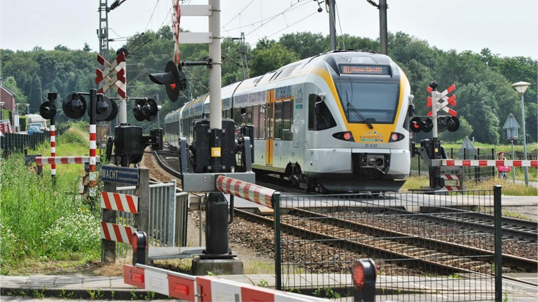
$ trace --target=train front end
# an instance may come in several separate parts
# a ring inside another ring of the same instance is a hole
[[[378,54],[349,52],[337,52],[325,57],[317,64],[324,67],[317,69],[318,76],[316,80],[319,90],[315,101],[311,101],[318,130],[312,132],[312,138],[317,143],[305,154],[306,164],[309,168],[309,177],[315,179],[325,189],[331,191],[369,191],[373,192],[386,191],[397,191],[403,184],[410,171],[409,130],[408,110],[412,99],[409,82],[401,69],[387,56]]]

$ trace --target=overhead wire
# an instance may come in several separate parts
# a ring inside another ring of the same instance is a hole
[[[242,12],[246,10],[255,0],[252,0],[251,2],[246,5],[247,6],[242,9],[244,10],[242,10],[235,16],[223,26],[221,27],[223,28],[225,27],[239,16],[243,13]]]
[[[301,0],[296,3],[292,4],[292,5],[281,12],[277,14],[270,18],[270,20],[265,23],[262,23],[262,24],[251,31],[248,33],[244,35],[247,36],[256,31],[263,26],[268,24],[279,16],[282,15],[287,12],[292,10],[303,6],[307,4],[309,2],[306,2],[302,4],[297,6],[297,4],[308,0]]]
[[[153,18],[155,12],[157,8],[160,1],[161,0],[157,0],[156,4],[151,15],[145,28],[144,31],[145,32],[149,26],[149,25]]]
[[[268,36],[269,37],[273,36],[296,24],[312,16],[318,12],[316,11],[314,11],[314,12],[307,16],[288,26],[287,26],[284,28]]]

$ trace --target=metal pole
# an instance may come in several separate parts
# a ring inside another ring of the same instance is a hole
[[[220,19],[220,0],[209,0],[212,7],[212,14],[209,18],[209,29],[212,33],[213,42],[209,45],[209,56],[211,59],[211,65],[209,70],[210,86],[210,124],[211,134],[210,138],[211,158],[210,163],[214,170],[212,171],[216,172],[220,172],[221,156],[222,117],[221,94],[221,42]]]
[[[329,9],[330,29],[330,44],[331,50],[336,50],[336,43],[337,45],[336,39],[335,18],[335,4],[336,0],[326,0],[326,3],[327,1],[329,5]]]
[[[386,0],[380,0],[379,6],[380,26],[380,39],[381,53],[386,55],[388,54],[387,35],[387,11],[388,7],[387,2]]]
[[[525,121],[524,104],[524,95],[522,92],[521,97],[521,106],[522,118],[523,138],[524,156],[524,160],[527,160],[527,156],[526,139]],[[525,173],[525,185],[528,186],[528,167],[524,167]]]
[[[276,192],[272,197],[273,201],[274,219],[274,229],[275,259],[275,286],[277,290],[282,290],[281,269],[281,248],[280,243],[281,245],[280,228],[280,193]]]
[[[503,301],[502,282],[502,213],[501,202],[502,186],[496,185],[494,188],[494,231],[494,249],[495,283],[495,301]]]
[[[512,150],[511,155],[511,159],[514,160],[514,141],[513,139],[511,140]],[[515,167],[512,167],[512,173],[513,183],[515,183]]]

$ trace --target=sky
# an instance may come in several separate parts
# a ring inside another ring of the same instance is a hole
[[[504,56],[523,56],[538,59],[538,0],[388,0],[388,30],[393,33],[399,31],[406,33],[442,50],[471,51],[479,53],[482,48],[489,48],[493,54]],[[27,51],[37,46],[49,50],[60,44],[72,49],[82,49],[87,42],[92,50],[99,51],[99,41],[96,33],[99,26],[99,14],[97,10],[102,0],[0,0],[0,49],[22,50]],[[240,37],[241,31],[245,33],[247,43],[254,47],[258,40],[265,37],[276,40],[283,34],[308,31],[314,33],[329,34],[329,17],[325,10],[319,14],[317,0],[221,0],[222,37]],[[115,41],[110,43],[110,49],[119,49],[128,37],[149,30],[156,30],[171,23],[170,13],[173,0],[127,0],[109,13],[109,38]],[[375,39],[379,38],[379,11],[365,0],[336,0],[337,10],[337,32]],[[207,17],[182,17],[181,27],[193,32],[208,32]],[[194,4],[208,4],[208,0],[186,0],[183,5]],[[108,0],[109,6],[114,0]]]

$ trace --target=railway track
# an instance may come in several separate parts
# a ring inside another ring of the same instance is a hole
[[[439,240],[425,238],[418,236],[389,230],[363,223],[357,223],[298,208],[286,209],[290,212],[283,216],[281,222],[281,230],[308,240],[322,240],[328,244],[355,252],[360,251],[368,251],[370,257],[375,257],[380,255],[384,258],[392,258],[405,260],[409,263],[413,263],[415,267],[426,267],[438,272],[442,271],[448,273],[464,272],[468,273],[472,272],[491,273],[492,264],[490,260],[493,259],[494,253],[490,251]],[[528,259],[511,255],[503,255],[503,264],[515,268],[521,272],[530,269],[535,272],[538,264],[536,260]],[[273,227],[274,219],[235,209],[236,215]],[[302,221],[305,225],[301,226],[286,218],[290,215],[308,218],[308,222]],[[345,236],[353,231],[353,237]]]
[[[442,271],[453,272],[469,272],[473,271],[490,272],[491,268],[491,260],[494,256],[493,252],[486,249],[466,246],[462,244],[441,240],[429,239],[415,235],[381,228],[363,223],[359,223],[340,218],[330,217],[326,215],[302,209],[292,208],[287,215],[293,215],[305,218],[313,223],[306,228],[292,225],[283,221],[282,230],[308,238],[324,238],[336,246],[340,246],[352,250],[369,250],[379,254],[413,262],[419,267],[436,267]],[[427,209],[428,213],[413,213],[397,208],[382,208],[387,212],[393,212],[406,219],[417,220],[423,223],[429,223],[434,230],[436,226],[450,224],[472,229],[478,231],[493,233],[492,217],[478,213],[450,208],[431,207]],[[507,238],[514,238],[528,242],[536,242],[536,224],[525,224],[516,224],[522,220],[507,219],[503,219],[503,235]],[[536,260],[505,254],[503,254],[503,264],[522,271],[529,270],[535,272],[538,265]],[[177,153],[169,151],[161,152],[154,154],[161,167],[171,174],[179,178],[182,176],[173,165],[177,163],[177,159],[167,159],[167,157],[175,157]],[[285,181],[269,176],[264,176],[256,183],[283,191],[287,187]],[[269,226],[273,227],[273,219],[260,216],[236,209],[236,213],[250,220],[254,220]],[[357,237],[343,239],[333,235],[351,233]],[[391,238],[389,241],[378,237]],[[324,232],[316,231],[326,228]],[[459,255],[471,257],[466,259]],[[305,193],[297,189],[293,191]],[[456,267],[453,263],[459,263]]]

